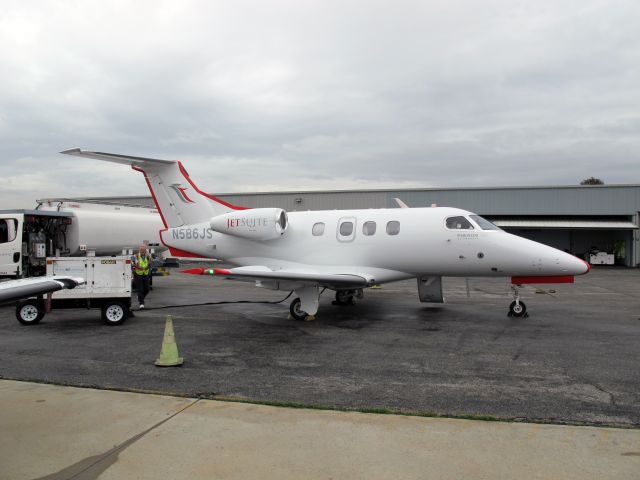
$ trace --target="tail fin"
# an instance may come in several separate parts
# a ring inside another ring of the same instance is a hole
[[[165,227],[171,228],[208,221],[213,217],[234,210],[240,210],[245,208],[232,205],[217,198],[201,191],[193,182],[188,175],[181,162],[161,160],[107,153],[85,151],[75,148],[60,153],[129,165],[134,169],[143,173],[151,194],[163,220]]]

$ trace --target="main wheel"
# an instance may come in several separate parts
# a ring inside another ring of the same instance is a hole
[[[39,323],[42,318],[43,318],[45,313],[38,306],[37,300],[33,299],[22,301],[17,303],[16,310],[16,317],[19,322],[24,325],[31,325]]]
[[[290,307],[290,313],[292,317],[296,320],[305,320],[308,314],[301,308],[301,301],[298,297],[291,302]]]
[[[522,317],[525,315],[526,311],[526,306],[524,302],[520,301],[518,302],[514,301],[510,304],[509,311],[509,316],[518,317]]]
[[[336,304],[341,305],[351,305],[355,303],[354,296],[354,290],[336,290],[335,300]]]
[[[124,303],[117,301],[111,301],[102,306],[102,319],[106,324],[111,325],[119,325],[123,323],[128,316],[128,310]]]

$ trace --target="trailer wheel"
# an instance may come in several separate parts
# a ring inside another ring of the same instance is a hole
[[[33,299],[28,299],[30,300],[19,301],[16,307],[16,317],[19,322],[24,325],[33,325],[39,323],[44,316],[45,313],[38,306],[37,300]]]
[[[102,310],[102,318],[105,323],[109,325],[119,325],[123,323],[128,316],[128,310],[124,303],[117,301],[111,301],[103,305]]]

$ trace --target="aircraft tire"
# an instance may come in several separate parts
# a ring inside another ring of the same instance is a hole
[[[343,306],[356,304],[355,303],[354,295],[352,290],[337,290],[335,297],[335,304]]]
[[[522,317],[526,315],[526,306],[524,302],[520,301],[519,304],[514,301],[510,304],[509,311],[509,316],[515,317],[518,318]]]
[[[16,317],[19,322],[24,325],[33,325],[39,323],[45,315],[44,311],[39,308],[37,300],[33,299],[29,299],[22,301],[18,302],[16,309]]]
[[[301,301],[298,297],[291,302],[290,307],[290,313],[293,319],[301,321],[307,319],[305,318],[309,315],[301,309]]]

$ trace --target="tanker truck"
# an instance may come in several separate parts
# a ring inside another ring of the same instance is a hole
[[[163,227],[161,218],[156,209],[139,206],[130,206],[73,201],[55,201],[39,200],[36,208],[29,210],[0,210],[0,277],[20,278],[44,275],[46,271],[46,257],[81,256],[91,252],[97,256],[121,255],[125,249],[136,251],[139,245],[146,244],[157,253],[166,249],[160,242],[159,232]]]

